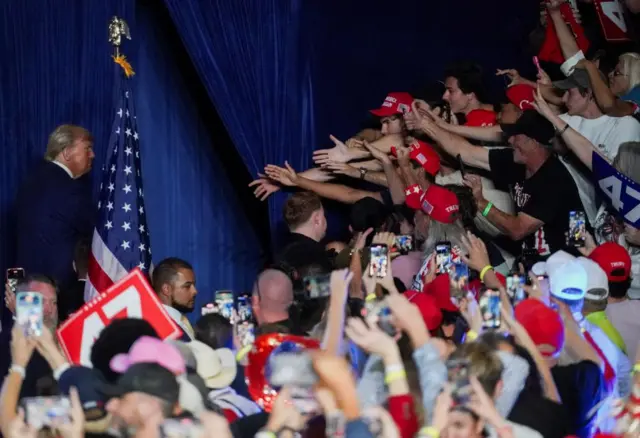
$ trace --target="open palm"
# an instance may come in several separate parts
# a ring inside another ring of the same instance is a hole
[[[269,178],[283,185],[288,186],[297,186],[298,177],[296,171],[291,167],[287,161],[285,161],[285,168],[279,166],[273,165],[267,165],[265,168],[265,172]]]

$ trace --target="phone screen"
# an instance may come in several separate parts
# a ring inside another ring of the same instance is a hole
[[[569,245],[576,247],[584,247],[585,243],[586,235],[586,226],[585,213],[581,211],[571,211],[569,215]]]
[[[240,322],[251,322],[253,319],[252,309],[250,301],[250,297],[246,295],[238,296],[237,303],[237,309],[238,317]]]
[[[311,299],[318,298],[326,297],[330,296],[331,292],[330,285],[330,273],[325,275],[311,276],[304,277],[303,282],[305,290],[307,297]]]
[[[395,245],[398,249],[401,254],[406,254],[413,250],[413,237],[410,235],[398,235],[395,239]]]
[[[43,300],[41,294],[34,292],[21,292],[17,294],[16,301],[16,323],[21,327],[22,327],[26,336],[32,336],[36,337],[42,335],[43,325]]]
[[[448,269],[452,261],[451,250],[451,242],[441,242],[436,245],[436,269],[439,274],[443,274],[448,273]]]
[[[458,405],[465,404],[469,401],[472,394],[472,390],[469,379],[469,361],[462,359],[458,360],[451,360],[447,361],[448,380],[452,385],[452,393],[451,393],[453,401]]]
[[[11,289],[15,294],[17,283],[25,278],[25,272],[23,268],[9,268],[6,272],[6,281]]]
[[[66,397],[35,397],[31,398],[26,398],[22,400],[24,406],[26,423],[38,430],[44,427],[55,428],[59,426],[70,422],[70,400]]]
[[[394,337],[397,333],[397,329],[392,323],[392,314],[389,307],[385,305],[381,305],[378,310],[378,319],[377,324],[380,329],[384,332],[390,336]]]
[[[373,277],[383,278],[387,275],[388,259],[388,249],[387,245],[375,244],[370,247],[370,271],[369,275]]]
[[[234,296],[232,291],[216,291],[215,296],[215,301],[217,313],[221,314],[225,318],[231,322],[233,314],[234,306]]]
[[[526,282],[526,276],[518,272],[513,272],[508,275],[506,279],[507,288],[507,292],[509,296],[511,302],[514,307],[516,305],[525,299],[526,299],[526,293],[524,289]]]
[[[215,303],[207,303],[202,306],[201,311],[201,316],[202,316],[213,313],[218,313]]]
[[[271,386],[278,388],[285,386],[293,386],[301,388],[311,388],[317,383],[319,379],[313,367],[311,356],[306,352],[284,352],[276,354],[269,359],[269,365],[270,369],[269,382]]]
[[[483,328],[488,329],[496,329],[500,327],[500,296],[498,291],[487,289],[480,298],[479,305],[483,323]]]
[[[455,284],[458,290],[463,291],[467,290],[468,283],[469,279],[469,269],[467,265],[463,263],[452,263],[450,268],[448,272],[451,280],[452,284]]]

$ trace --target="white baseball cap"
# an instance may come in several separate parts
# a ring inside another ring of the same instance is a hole
[[[587,274],[587,286],[586,293],[584,297],[585,299],[593,301],[601,301],[607,299],[609,295],[609,284],[607,275],[603,269],[593,260],[584,257],[580,257],[576,260],[583,266]]]
[[[547,271],[549,275],[551,293],[554,297],[565,300],[579,300],[584,298],[587,290],[588,283],[586,269],[572,256],[572,260],[568,261],[560,265],[554,265],[551,272]],[[550,263],[547,260],[547,265]]]

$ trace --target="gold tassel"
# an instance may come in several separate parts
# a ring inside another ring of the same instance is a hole
[[[134,75],[135,73],[131,65],[126,59],[127,58],[123,55],[120,55],[116,56],[112,56],[114,60],[114,62],[122,67],[127,78],[128,78]]]

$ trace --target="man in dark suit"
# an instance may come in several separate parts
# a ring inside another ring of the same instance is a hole
[[[63,291],[75,284],[78,279],[73,267],[75,246],[80,240],[90,238],[92,231],[95,208],[91,201],[91,187],[88,178],[80,178],[89,172],[94,157],[92,136],[85,128],[71,125],[61,125],[52,132],[49,138],[43,162],[30,171],[18,193],[16,209],[17,223],[17,266],[24,268],[27,273],[40,273],[52,277]]]

